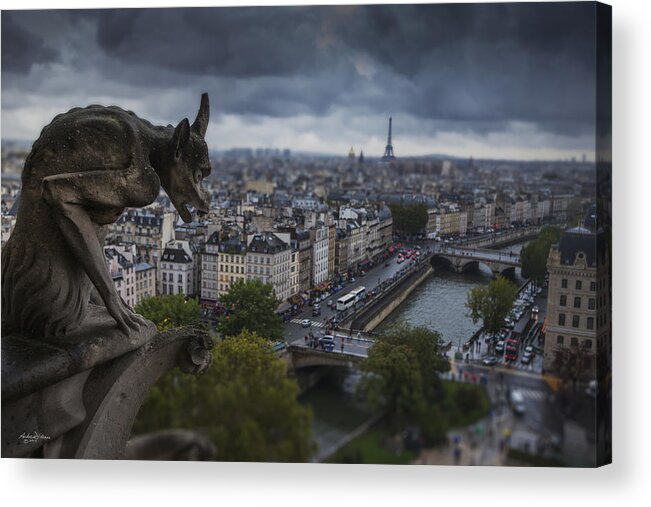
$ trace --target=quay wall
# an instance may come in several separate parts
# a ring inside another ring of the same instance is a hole
[[[433,269],[428,261],[419,269],[415,271],[403,279],[376,301],[363,310],[360,314],[356,316],[351,325],[352,329],[368,332],[372,331],[410,295],[416,287],[422,283],[425,279],[433,273]]]

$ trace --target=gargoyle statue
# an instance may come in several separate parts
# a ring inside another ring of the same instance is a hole
[[[102,247],[108,225],[116,221],[126,207],[144,207],[156,199],[162,185],[184,222],[192,221],[191,206],[201,215],[209,211],[210,197],[201,184],[211,169],[205,135],[209,120],[209,96],[203,93],[197,118],[192,125],[185,118],[176,126],[156,126],[121,108],[94,105],[73,109],[57,116],[42,131],[26,160],[22,176],[22,189],[15,228],[2,253],[2,331],[34,337],[60,336],[71,332],[84,321],[93,285],[121,331],[127,334],[149,322],[133,312],[119,296],[107,268]]]

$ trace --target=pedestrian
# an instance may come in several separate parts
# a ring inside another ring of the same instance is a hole
[[[469,374],[468,373],[466,370],[463,374],[464,378],[464,381],[467,381],[468,379]]]
[[[455,465],[459,465],[460,464],[461,454],[461,449],[459,446],[455,446],[453,450],[453,454],[455,463]]]
[[[473,373],[471,379],[473,383],[476,383],[477,379],[476,375],[477,374]]]
[[[342,337],[341,344],[341,353],[345,352],[344,351],[344,340]]]
[[[306,334],[304,338],[305,343],[306,345],[308,341],[308,337]]]

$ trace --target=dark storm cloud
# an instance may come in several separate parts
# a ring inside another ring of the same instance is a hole
[[[11,79],[5,71],[26,72],[35,61],[43,63],[55,57],[51,50],[25,28],[40,27],[59,31],[46,39],[79,74],[90,72],[108,82],[153,90],[208,90],[218,98],[219,112],[244,116],[285,117],[300,115],[324,117],[341,108],[360,114],[406,114],[425,121],[422,128],[428,132],[449,131],[484,135],[505,131],[511,122],[531,123],[541,130],[558,136],[583,137],[594,129],[595,14],[592,2],[568,3],[455,4],[362,6],[150,9],[121,9],[57,12],[57,21],[46,24],[41,14],[26,11],[13,13],[22,26],[3,21],[3,83],[37,86]],[[5,23],[10,31],[22,33],[27,44],[12,45],[5,57]],[[184,110],[185,102],[171,100],[164,108],[175,113]],[[75,31],[78,38],[64,47],[63,39],[56,34]]]
[[[180,72],[204,75],[211,74],[227,77],[243,78],[265,76],[279,76],[302,72],[312,66],[318,52],[314,29],[319,25],[317,9],[297,7],[277,8],[194,9],[120,10],[100,11],[90,14],[97,19],[99,46],[109,54],[127,63],[163,66]]]
[[[28,73],[34,63],[47,63],[55,60],[59,53],[52,48],[45,45],[43,38],[38,35],[33,33],[16,23],[13,18],[11,13],[3,12],[1,25],[2,27],[2,49],[1,53],[3,70],[13,71],[19,73]]]

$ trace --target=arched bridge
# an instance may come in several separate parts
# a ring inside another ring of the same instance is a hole
[[[315,349],[294,345],[290,345],[288,351],[290,355],[291,366],[294,370],[308,367],[321,366],[338,366],[349,367],[367,358],[367,353],[341,351],[337,350],[329,352],[319,349]]]
[[[448,269],[458,273],[478,270],[481,263],[489,268],[494,274],[501,274],[507,276],[513,276],[515,273],[515,269],[521,267],[521,262],[519,254],[483,249],[467,249],[452,247],[446,247],[432,253],[430,261],[433,267],[436,268]]]

